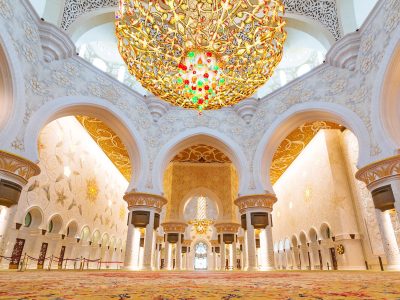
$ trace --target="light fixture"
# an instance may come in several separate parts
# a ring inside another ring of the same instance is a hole
[[[116,32],[119,50],[131,74],[150,92],[171,104],[199,110],[216,109],[232,105],[253,95],[257,89],[266,83],[282,58],[283,44],[286,38],[285,23],[283,19],[284,7],[281,0],[120,0],[119,10],[116,15]]]
[[[207,198],[201,196],[197,198],[197,205],[196,218],[193,220],[189,221],[189,224],[194,226],[196,233],[201,235],[202,234],[206,234],[210,225],[211,225],[215,222],[212,220],[207,218]]]

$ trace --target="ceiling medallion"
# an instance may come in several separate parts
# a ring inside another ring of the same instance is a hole
[[[285,23],[283,19],[284,7],[281,0],[120,0],[119,10],[116,15],[116,32],[119,50],[131,74],[150,92],[171,104],[200,111],[211,109],[217,109],[234,104],[253,95],[258,88],[266,83],[282,58],[284,42],[286,38]]]

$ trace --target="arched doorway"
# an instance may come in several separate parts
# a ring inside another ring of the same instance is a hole
[[[195,246],[194,268],[196,270],[207,270],[208,266],[207,256],[208,248],[207,244],[203,242],[198,242]]]

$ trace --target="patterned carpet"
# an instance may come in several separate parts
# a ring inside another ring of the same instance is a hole
[[[66,299],[115,299],[119,300],[132,299],[170,300],[220,299],[224,300],[235,299],[321,299],[325,300],[334,299],[395,299],[400,300],[400,273],[378,272],[288,272],[255,273],[237,272],[224,273],[220,272],[144,272],[110,271],[34,271],[19,272],[2,271],[0,275],[0,299],[38,300],[43,299],[61,300]]]

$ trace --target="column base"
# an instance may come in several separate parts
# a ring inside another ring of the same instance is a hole
[[[143,266],[139,269],[142,271],[152,271],[155,269],[153,267],[149,266]]]
[[[388,265],[387,266],[386,265],[387,271],[400,271],[400,265]]]
[[[258,270],[261,271],[274,271],[275,269],[275,267],[262,267]]]
[[[258,271],[260,270],[256,267],[246,267],[248,268],[244,271],[256,272],[254,271]]]
[[[338,266],[338,270],[339,270],[343,271],[341,270],[355,271],[366,270],[365,264],[364,266]]]
[[[123,265],[122,270],[133,271],[139,271],[140,269],[139,267],[135,266],[124,266]]]

